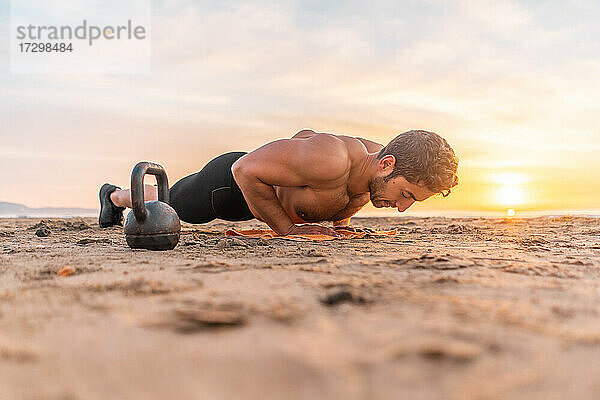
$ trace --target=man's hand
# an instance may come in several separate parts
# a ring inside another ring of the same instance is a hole
[[[343,220],[333,222],[333,229],[340,231],[360,232],[371,233],[375,233],[375,231],[369,228],[358,228],[349,226],[350,221],[350,217]]]
[[[304,225],[296,225],[291,231],[286,234],[289,235],[300,235],[313,234],[326,235],[336,237],[343,237],[343,234],[333,229],[316,224],[306,224]]]

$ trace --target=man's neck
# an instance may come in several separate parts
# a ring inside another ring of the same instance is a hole
[[[362,192],[369,192],[369,185],[371,181],[375,176],[377,172],[379,160],[377,158],[377,153],[367,153],[363,160],[362,159],[360,163],[357,168],[357,172],[356,187]]]

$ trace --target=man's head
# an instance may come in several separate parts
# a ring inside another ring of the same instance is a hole
[[[378,171],[370,183],[370,196],[374,207],[389,207],[398,208],[398,212],[403,212],[416,201],[422,201],[435,194],[442,194],[445,198],[450,192],[451,188],[458,184],[458,178],[457,174],[458,160],[452,148],[443,138],[432,132],[417,130],[412,130],[399,135],[386,145],[378,154]]]

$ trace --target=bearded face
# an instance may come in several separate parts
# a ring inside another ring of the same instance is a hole
[[[384,207],[397,208],[399,212],[403,212],[417,201],[422,201],[435,194],[424,187],[408,182],[404,177],[398,176],[386,181],[383,177],[375,177],[369,182],[370,198],[372,203],[375,207],[380,208]]]
[[[374,177],[369,184],[370,195],[370,199],[373,205],[378,208],[387,206],[384,196],[386,189],[387,184],[383,177]]]

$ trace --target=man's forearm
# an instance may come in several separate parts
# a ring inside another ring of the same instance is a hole
[[[264,222],[276,232],[281,235],[286,235],[296,226],[292,221],[283,208],[276,195],[274,188],[259,181],[254,179],[239,179],[238,184],[246,200],[257,217]]]

